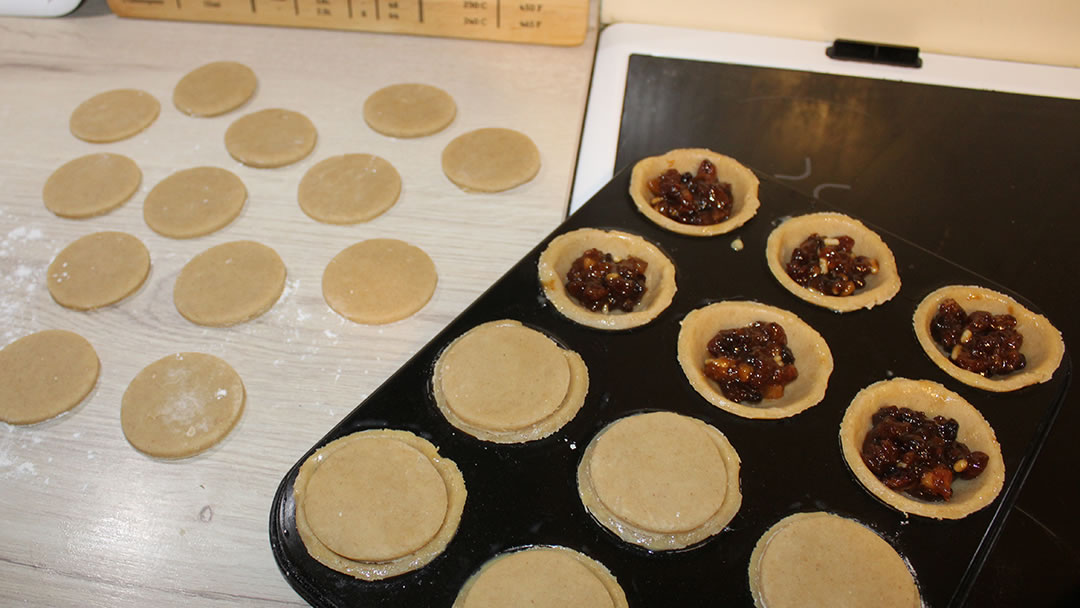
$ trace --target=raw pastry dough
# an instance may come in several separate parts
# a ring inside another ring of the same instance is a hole
[[[916,336],[924,351],[935,364],[952,377],[968,385],[994,392],[1006,392],[1049,381],[1060,364],[1064,354],[1064,344],[1061,334],[1045,316],[1032,312],[1005,294],[977,286],[947,286],[935,290],[920,302],[914,314],[913,321]],[[1006,375],[987,377],[964,369],[952,363],[947,354],[933,339],[929,331],[930,322],[936,314],[941,301],[951,297],[969,314],[977,310],[984,310],[994,314],[1010,314],[1017,319],[1016,330],[1024,336],[1021,350],[1027,361],[1024,369]]]
[[[49,266],[47,276],[49,292],[57,303],[76,310],[91,310],[115,303],[131,295],[143,284],[150,271],[150,255],[144,244],[134,236],[121,232],[99,232],[77,239],[58,254]]]
[[[64,164],[50,175],[43,188],[42,196],[46,208],[60,217],[80,219],[103,214],[120,206],[134,194],[141,182],[142,174],[137,165],[130,158],[117,154],[99,153],[80,157]]]
[[[372,239],[352,245],[339,253],[328,263],[323,275],[322,284],[324,299],[335,312],[354,322],[369,324],[385,324],[403,319],[420,310],[430,299],[436,287],[437,277],[435,265],[429,256],[419,248],[399,240],[391,239]]]
[[[0,410],[0,421],[16,425],[32,424],[52,418],[75,407],[90,393],[99,375],[99,360],[92,345],[78,334],[63,330],[46,330],[22,337],[0,349]]]
[[[72,134],[83,140],[94,143],[104,143],[118,141],[135,135],[153,123],[160,111],[160,103],[151,95],[141,90],[127,89],[119,89],[105,92],[86,100],[75,109],[69,123]]]
[[[397,200],[401,191],[401,179],[396,169],[382,157],[366,154],[348,154],[325,159],[310,168],[301,180],[298,190],[298,201],[301,208],[307,215],[318,221],[334,224],[351,224],[370,220],[387,211]]]
[[[690,312],[682,322],[678,338],[678,360],[692,387],[712,404],[731,413],[747,418],[776,419],[795,415],[817,404],[823,399],[833,367],[831,351],[821,335],[794,314],[778,308],[750,301],[730,301],[716,303]],[[722,393],[715,382],[704,376],[704,365],[709,341],[721,330],[743,327],[757,321],[776,322],[783,327],[799,373],[798,378],[786,386],[782,398],[766,399],[755,406],[729,401]]]
[[[857,220],[838,213],[824,212],[805,215],[788,219],[775,228],[769,235],[766,246],[766,258],[770,271],[783,287],[804,301],[839,312],[849,312],[863,308],[868,309],[888,301],[899,291],[901,284],[894,256],[885,242],[873,231]],[[866,275],[866,285],[849,296],[832,296],[808,289],[795,282],[785,270],[793,252],[813,233],[826,237],[846,235],[855,239],[853,254],[878,260],[878,273]]]
[[[300,538],[312,557],[332,569],[365,580],[379,580],[421,568],[440,554],[456,533],[466,498],[464,480],[455,462],[441,456],[431,443],[407,431],[391,430],[369,430],[355,433],[333,441],[318,450],[303,463],[294,482],[295,520]]]
[[[759,181],[754,173],[734,159],[707,149],[675,149],[663,155],[645,158],[635,164],[631,174],[630,195],[639,211],[656,224],[670,231],[691,236],[710,236],[727,233],[743,225],[755,215],[760,205],[758,197]],[[719,182],[731,184],[733,204],[731,215],[725,221],[709,225],[691,225],[678,222],[658,212],[651,204],[653,196],[648,187],[648,181],[673,168],[681,173],[688,172],[696,174],[701,163],[706,158],[714,164]]]
[[[571,549],[555,546],[535,546],[501,554],[491,559],[467,580],[451,608],[499,608],[525,606],[533,608],[627,608],[628,604],[624,593],[618,582],[606,567],[591,558]]]
[[[392,85],[381,89],[372,94],[364,103],[363,112],[364,119],[372,129],[384,135],[393,137],[410,138],[431,135],[444,129],[452,122],[456,114],[456,105],[452,97],[442,89],[430,85],[409,83]]]
[[[273,168],[292,164],[308,156],[314,148],[317,140],[317,131],[309,119],[301,113],[283,109],[267,109],[240,117],[228,127],[225,136],[226,148],[232,157],[243,164],[258,168]]]
[[[287,269],[274,249],[253,241],[235,241],[213,247],[195,256],[181,270],[174,286],[174,303],[179,313],[193,323],[208,326],[229,326],[257,317],[271,308],[283,292]]]
[[[121,421],[124,434],[133,447],[151,456],[170,459],[186,458],[202,452],[217,444],[232,430],[240,418],[245,404],[245,389],[240,377],[228,363],[212,355],[193,352],[186,352],[167,356],[152,363],[139,372],[126,389],[121,402]]]
[[[480,439],[500,443],[519,443],[543,438],[557,431],[574,417],[583,405],[588,388],[588,370],[580,355],[557,345],[547,336],[514,320],[500,320],[479,325],[454,340],[441,354],[434,369],[432,387],[438,408],[452,425]]]
[[[774,524],[758,541],[751,555],[749,567],[749,584],[756,608],[863,608],[869,606],[885,608],[918,608],[922,606],[917,585],[906,563],[891,545],[870,529],[855,521],[825,512],[793,514]]]
[[[901,378],[895,378],[873,384],[861,390],[852,401],[844,415],[840,428],[840,441],[844,459],[860,483],[874,496],[902,512],[938,519],[960,519],[992,503],[1003,487],[1005,476],[1004,461],[994,431],[979,411],[959,395],[934,382]],[[882,407],[893,405],[923,412],[929,418],[940,416],[955,419],[959,424],[958,441],[963,443],[972,451],[982,451],[990,457],[982,474],[971,480],[955,478],[952,485],[953,493],[951,500],[944,502],[924,501],[889,488],[872,473],[862,460],[861,453],[862,444],[871,426],[871,418]]]
[[[451,181],[466,191],[487,192],[500,192],[523,184],[534,178],[541,166],[539,150],[529,137],[517,131],[501,128],[485,128],[471,131],[457,137],[448,144],[442,154],[442,166],[445,174]]]
[[[174,90],[173,97],[174,105],[182,112],[191,116],[206,117],[218,116],[238,108],[248,101],[254,94],[257,84],[256,75],[247,65],[229,61],[220,61],[204,65],[190,72],[179,81]]]
[[[703,421],[669,412],[653,412],[623,418],[605,427],[587,446],[578,469],[578,490],[583,503],[599,523],[626,541],[653,550],[672,550],[687,547],[719,533],[735,515],[741,504],[738,454],[723,434]]]
[[[143,211],[144,219],[149,226],[158,233],[171,238],[190,238],[211,233],[225,226],[239,215],[247,198],[247,191],[242,181],[233,173],[217,167],[198,167],[177,172],[165,178],[154,187],[146,197]]]
[[[551,241],[539,257],[538,264],[539,279],[545,295],[561,314],[573,321],[596,329],[619,330],[641,326],[651,321],[670,305],[676,291],[674,264],[659,248],[639,236],[623,232],[583,228],[560,235]],[[620,260],[632,256],[646,261],[646,292],[634,310],[628,313],[617,311],[605,313],[588,310],[568,295],[565,288],[567,274],[574,261],[590,248],[596,248]]]

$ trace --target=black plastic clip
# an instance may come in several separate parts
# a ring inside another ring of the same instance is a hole
[[[826,49],[826,55],[832,59],[876,63],[902,67],[921,68],[922,60],[919,56],[919,48],[915,47],[883,44],[870,42],[840,39],[836,39],[832,45]]]

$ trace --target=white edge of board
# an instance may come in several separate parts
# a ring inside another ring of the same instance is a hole
[[[652,25],[614,24],[602,30],[599,37],[569,209],[573,214],[613,177],[629,57],[633,54],[789,69],[899,81],[1064,98],[1080,99],[1080,69],[1074,68],[920,53],[923,63],[920,69],[830,59],[824,52],[832,43]]]

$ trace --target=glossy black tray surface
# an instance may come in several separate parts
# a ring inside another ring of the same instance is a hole
[[[628,194],[629,172],[625,170],[533,250],[321,440],[284,476],[271,509],[270,544],[283,575],[301,596],[316,606],[450,606],[464,581],[489,558],[507,549],[536,544],[565,545],[605,563],[622,585],[632,606],[752,606],[746,571],[752,547],[769,525],[794,512],[825,510],[855,518],[882,534],[910,562],[928,606],[961,605],[1061,404],[1072,373],[1068,357],[1050,382],[1007,394],[986,393],[960,384],[931,363],[916,343],[911,318],[916,305],[928,292],[947,284],[975,284],[1010,291],[887,232],[879,231],[898,261],[903,287],[893,300],[876,308],[842,315],[807,304],[781,288],[768,271],[763,252],[768,233],[785,217],[831,208],[763,175],[759,215],[733,234],[707,238],[685,237],[664,231],[636,212]],[[353,432],[373,428],[407,429],[430,440],[461,468],[469,493],[459,531],[443,555],[419,571],[378,582],[362,582],[326,568],[309,557],[295,530],[293,484],[299,464],[319,446]],[[726,530],[688,551],[652,554],[622,542],[591,519],[577,496],[575,472],[584,447],[603,426],[630,413],[655,409],[670,410],[708,421],[727,436],[741,456],[742,507]],[[889,377],[929,378],[961,394],[983,412],[999,437],[1007,469],[1005,490],[991,506],[962,520],[942,522],[904,516],[876,500],[859,485],[843,461],[838,441],[839,424],[849,401],[862,387]],[[480,323],[503,318],[516,319],[547,334],[583,357],[589,369],[590,389],[581,413],[554,436],[524,445],[489,445],[457,430],[442,418],[431,395],[430,376],[438,355],[453,339]],[[793,311],[825,337],[836,363],[824,401],[793,418],[776,421],[746,420],[718,410],[693,391],[675,360],[679,323],[688,312],[714,301],[752,299]],[[678,291],[671,306],[649,325],[625,332],[605,332],[582,327],[560,316],[544,298],[535,272],[538,255],[554,236],[580,227],[615,228],[638,234],[660,246],[676,263]]]

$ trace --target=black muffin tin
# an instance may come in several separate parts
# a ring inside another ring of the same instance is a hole
[[[683,236],[663,230],[637,212],[628,194],[629,170],[625,170],[519,262],[299,460],[281,481],[270,515],[270,544],[283,575],[301,596],[315,606],[406,607],[450,607],[465,580],[487,560],[508,549],[532,545],[562,545],[579,551],[605,564],[621,584],[632,607],[689,606],[752,606],[746,569],[755,542],[774,522],[793,513],[823,510],[854,518],[880,533],[910,563],[927,606],[961,606],[995,539],[1063,400],[1072,373],[1068,355],[1050,382],[1005,394],[984,392],[957,382],[931,362],[916,342],[911,319],[918,301],[935,289],[948,284],[976,284],[1008,293],[1033,310],[1037,308],[1017,294],[872,225],[894,252],[903,285],[897,297],[873,309],[840,314],[808,304],[782,288],[767,269],[764,251],[767,235],[785,217],[833,209],[760,174],[762,207],[753,219],[731,234],[704,238]],[[299,465],[320,446],[354,432],[374,428],[406,429],[429,440],[462,470],[468,495],[459,529],[444,553],[419,571],[377,582],[364,582],[332,570],[311,559],[295,530],[293,484]],[[726,435],[741,457],[742,508],[723,532],[687,550],[653,553],[623,542],[592,519],[577,497],[576,469],[586,444],[607,424],[632,413],[665,409],[707,421]],[[843,460],[837,437],[846,406],[862,387],[892,377],[933,380],[959,393],[980,410],[998,434],[1006,467],[1005,488],[990,506],[956,522],[907,517],[875,499],[856,480]],[[481,323],[504,318],[520,320],[580,354],[589,368],[590,387],[583,408],[571,422],[548,438],[519,446],[486,443],[455,429],[438,412],[431,391],[431,372],[440,353],[455,338]],[[755,300],[791,311],[817,330],[829,344],[835,364],[824,401],[802,413],[783,420],[747,420],[714,407],[691,388],[675,358],[680,321],[692,310],[722,300]],[[537,257],[554,236],[582,227],[616,229],[638,234],[659,246],[675,262],[678,290],[671,305],[648,325],[628,331],[609,332],[587,328],[562,317],[544,297],[536,273]]]

